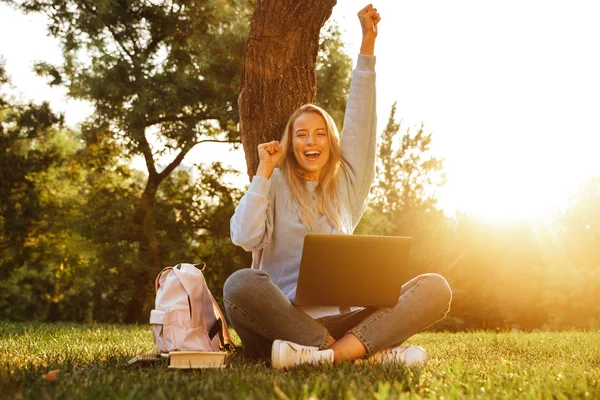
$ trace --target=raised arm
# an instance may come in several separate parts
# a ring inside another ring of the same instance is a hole
[[[358,13],[363,33],[362,44],[356,67],[353,72],[350,92],[346,109],[341,145],[342,149],[342,173],[347,182],[348,194],[350,201],[353,224],[354,226],[362,214],[367,197],[374,178],[375,166],[376,144],[376,84],[374,46],[377,35],[377,26],[381,18],[373,6],[369,4]]]

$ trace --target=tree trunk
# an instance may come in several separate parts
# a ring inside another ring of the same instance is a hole
[[[153,179],[149,178],[135,213],[135,225],[138,229],[137,235],[138,249],[138,256],[139,262],[137,266],[132,272],[132,281],[135,285],[132,297],[129,303],[124,322],[130,323],[135,322],[148,321],[148,315],[143,311],[149,294],[153,292],[152,282],[160,270],[161,264],[158,240],[153,215],[153,207],[159,183]]]
[[[246,158],[249,178],[254,175],[258,166],[257,146],[261,143],[280,139],[289,116],[300,106],[307,103],[314,103],[316,99],[316,77],[315,68],[318,49],[320,29],[331,14],[337,0],[259,0],[256,5],[244,51],[244,59],[239,100],[241,138]]]
[[[150,295],[154,293],[153,286],[154,279],[161,269],[162,263],[159,247],[158,238],[153,213],[153,208],[159,186],[180,164],[186,155],[194,146],[197,142],[189,141],[183,144],[177,156],[159,173],[156,168],[150,145],[145,137],[145,126],[143,122],[133,129],[140,141],[140,146],[145,159],[148,172],[148,178],[146,186],[136,209],[134,219],[134,225],[137,229],[136,235],[138,246],[138,265],[130,271],[131,281],[136,283],[123,322],[133,322],[148,321],[148,313],[145,312],[144,308]]]

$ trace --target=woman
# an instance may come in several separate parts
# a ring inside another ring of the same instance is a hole
[[[426,360],[426,352],[418,347],[397,347],[412,335],[444,317],[450,308],[451,292],[445,278],[435,274],[421,275],[404,285],[397,305],[391,308],[343,310],[337,307],[295,307],[294,301],[304,237],[307,232],[351,234],[360,220],[374,176],[376,147],[375,74],[374,48],[380,16],[370,4],[358,13],[363,33],[361,51],[353,75],[345,117],[342,140],[332,119],[323,109],[313,105],[304,105],[290,117],[280,144],[276,141],[258,145],[259,167],[246,194],[242,198],[231,220],[231,236],[234,243],[253,253],[253,268],[240,270],[230,276],[224,285],[224,304],[231,323],[240,337],[246,353],[251,356],[266,356],[271,352],[272,365],[276,368],[291,367],[302,363],[333,362],[363,358],[373,361],[395,361],[407,363]]]

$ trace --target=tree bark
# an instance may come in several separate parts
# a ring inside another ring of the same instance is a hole
[[[238,101],[240,113],[240,131],[250,180],[255,173],[259,163],[257,151],[257,147],[260,143],[280,139],[289,116],[300,106],[307,103],[314,103],[316,99],[316,75],[315,71],[320,29],[330,16],[336,0],[258,0],[253,16],[248,39],[245,46],[243,68],[241,78],[241,89]]]

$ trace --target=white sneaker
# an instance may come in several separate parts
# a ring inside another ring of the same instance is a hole
[[[424,363],[427,359],[427,352],[422,347],[416,346],[400,346],[382,350],[370,356],[366,359],[359,361],[369,363],[379,363],[383,364],[402,363],[407,366],[418,363]]]
[[[333,363],[334,355],[333,350],[329,349],[324,350],[320,350],[316,347],[300,345],[292,342],[281,340],[275,340],[273,343],[271,357],[272,367],[277,369],[288,368],[307,363],[313,364],[322,363]]]

